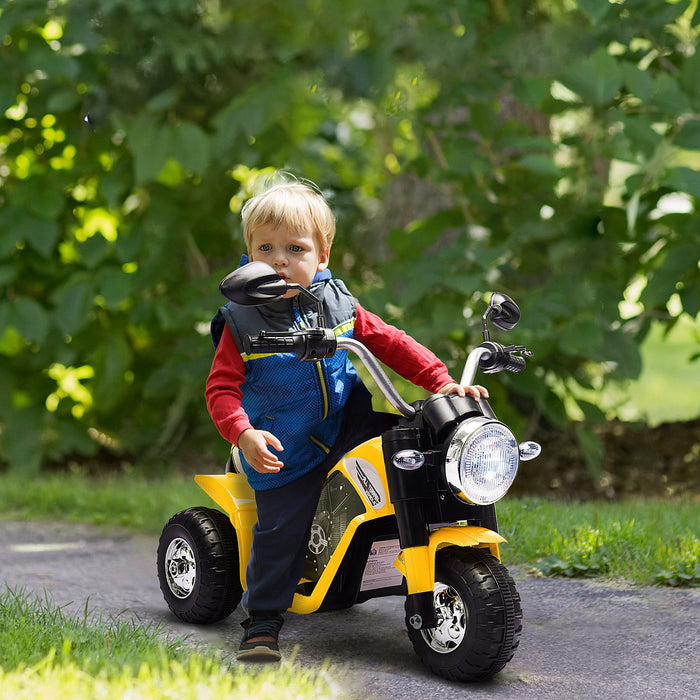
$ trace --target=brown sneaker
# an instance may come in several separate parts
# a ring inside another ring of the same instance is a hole
[[[237,660],[249,662],[273,662],[281,660],[281,654],[279,650],[277,641],[271,637],[257,637],[252,639],[242,641],[236,656]]]
[[[252,662],[272,662],[281,660],[281,655],[278,645],[278,634],[283,622],[282,616],[276,612],[259,612],[251,611],[248,619],[241,623],[245,630],[244,636],[236,656],[237,660]]]

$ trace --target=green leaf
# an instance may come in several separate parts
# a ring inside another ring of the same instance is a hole
[[[584,100],[598,106],[607,105],[615,99],[622,85],[623,79],[623,73],[618,61],[603,48],[599,48],[590,56],[579,60],[560,78],[561,82],[578,94]]]
[[[169,109],[175,105],[178,99],[179,91],[177,87],[172,87],[161,92],[149,100],[146,104],[146,109],[150,112],[158,112]]]
[[[700,170],[694,170],[689,168],[682,167],[675,168],[667,179],[667,181],[673,189],[681,192],[685,192],[696,198],[700,198]]]
[[[42,425],[45,415],[45,411],[37,407],[28,407],[14,410],[3,418],[3,429],[0,433],[0,455],[9,463],[11,471],[22,472],[29,476],[35,474],[39,471],[43,457]]]
[[[88,457],[96,455],[99,450],[99,443],[92,439],[88,433],[85,425],[74,420],[57,418],[55,416],[49,424],[51,439],[46,442],[45,450],[47,458],[58,461],[63,459],[68,455],[80,455]]]
[[[73,335],[83,327],[89,320],[89,314],[92,308],[92,282],[81,276],[75,276],[62,286],[58,288],[51,298],[56,305],[55,314],[56,322],[65,335]]]
[[[14,105],[17,97],[17,88],[14,84],[6,83],[0,83],[0,114],[4,114],[6,110]]]
[[[69,111],[76,107],[80,102],[80,95],[73,89],[63,89],[52,93],[47,100],[47,110],[53,114],[58,114]]]
[[[676,136],[674,140],[675,145],[681,148],[700,151],[700,119],[688,119],[683,125]]]
[[[20,241],[26,241],[38,252],[47,259],[54,250],[60,231],[58,223],[38,218],[17,207],[8,207],[0,216],[0,227],[6,230],[0,242],[0,255],[8,255]]]
[[[583,412],[588,423],[597,424],[602,424],[607,421],[606,414],[600,409],[598,405],[582,400],[577,401],[578,406]]]
[[[600,322],[593,318],[580,318],[568,321],[560,330],[558,337],[559,344],[566,353],[588,357],[600,361],[607,359],[602,356],[603,350],[603,333]]]
[[[698,313],[700,313],[700,286],[696,284],[694,287],[686,287],[679,293],[684,311],[692,317],[697,317]]]
[[[54,221],[47,221],[39,219],[34,219],[25,234],[25,240],[45,258],[50,257],[54,249],[60,233],[59,224]]]
[[[288,109],[288,101],[296,83],[286,70],[280,70],[271,75],[269,83],[255,83],[247,88],[242,94],[236,96],[211,120],[217,131],[216,150],[223,150],[226,145],[234,143],[239,136],[245,139],[259,135],[269,128],[272,123],[284,117]]]
[[[656,87],[653,77],[649,71],[640,69],[637,65],[628,62],[624,62],[623,67],[624,83],[630,93],[645,102],[650,100],[653,97]]]
[[[110,248],[110,243],[99,233],[94,234],[79,244],[78,248],[81,259],[88,269],[95,269],[105,258],[109,254]]]
[[[550,98],[551,81],[544,76],[521,76],[516,77],[513,84],[513,92],[516,98],[525,105],[538,108]]]
[[[668,249],[663,256],[662,264],[649,275],[648,283],[639,300],[648,308],[664,308],[669,299],[677,290],[677,283],[685,279],[690,280],[697,280],[698,270],[698,244],[689,243],[687,244],[678,244]]]
[[[172,154],[184,169],[197,174],[203,174],[209,164],[210,156],[210,146],[209,139],[203,130],[194,124],[188,122],[184,122],[175,126],[172,133]]]
[[[615,375],[626,378],[637,378],[642,369],[642,361],[639,342],[628,334],[620,332],[611,333],[606,333],[606,347],[609,353],[609,360],[616,363]]]
[[[588,18],[592,25],[597,26],[601,24],[610,11],[610,4],[609,0],[577,0],[576,4],[581,12]]]
[[[10,307],[8,322],[26,339],[40,344],[45,340],[49,327],[49,319],[48,315],[41,305],[33,299],[25,298],[20,298],[10,302]]]
[[[688,97],[681,88],[681,86],[676,78],[664,73],[655,78],[656,88],[652,103],[660,110],[662,114],[674,117],[685,114],[692,111],[690,102]]]
[[[551,158],[547,156],[538,154],[531,154],[519,159],[517,162],[519,166],[538,174],[548,176],[557,177],[561,177],[561,172],[557,166]]]
[[[695,50],[694,54],[690,57],[685,59],[681,68],[680,83],[686,93],[693,97],[694,112],[700,111],[700,51]]]
[[[128,343],[122,335],[116,335],[111,338],[109,343],[100,346],[95,354],[94,364],[95,368],[94,390],[93,395],[95,410],[99,415],[108,415],[119,403],[126,393],[131,389],[125,378],[126,372],[131,368],[133,360],[133,353]]]
[[[643,153],[647,158],[651,158],[662,140],[662,138],[654,128],[654,120],[651,116],[642,114],[633,116],[624,116],[621,121],[624,126],[624,132],[629,142],[629,148],[632,154]],[[634,160],[627,154],[623,154],[627,156],[626,160]]]
[[[127,137],[127,145],[134,158],[134,168],[136,185],[142,185],[155,179],[164,167],[170,154],[171,142],[171,129],[166,125],[155,123],[151,115],[144,112],[132,122],[128,128]]]
[[[2,264],[0,267],[0,286],[6,286],[16,278],[18,270],[15,265],[9,264]]]
[[[600,479],[602,472],[602,463],[604,455],[604,446],[600,438],[591,431],[582,427],[576,429],[576,436],[580,446],[588,469],[592,476],[596,479]]]
[[[117,310],[130,296],[132,292],[133,282],[133,276],[125,273],[115,267],[101,270],[100,276],[97,282],[97,293],[103,297],[108,308],[112,310]]]
[[[56,186],[56,181],[51,182],[47,179],[42,179],[33,183],[35,192],[29,197],[28,206],[31,213],[42,220],[57,220],[65,209],[66,201],[65,193]]]

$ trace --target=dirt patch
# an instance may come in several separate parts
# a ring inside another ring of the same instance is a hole
[[[593,429],[603,448],[600,474],[595,476],[587,466],[581,447],[573,432],[545,430],[533,437],[543,446],[542,456],[521,464],[518,477],[510,493],[515,494],[584,499],[597,498],[617,499],[632,496],[700,496],[700,419],[692,421],[665,424],[652,428],[647,426],[613,421]]]

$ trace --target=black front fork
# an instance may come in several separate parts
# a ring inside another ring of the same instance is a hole
[[[429,534],[424,505],[424,499],[428,491],[427,464],[416,468],[397,467],[394,463],[394,455],[405,450],[417,450],[421,444],[422,429],[417,428],[397,427],[382,435],[383,453],[391,501],[394,505],[398,528],[400,545],[403,550],[414,547],[428,546]],[[409,622],[415,629],[436,627],[437,623],[433,601],[433,591],[408,594],[406,610]]]

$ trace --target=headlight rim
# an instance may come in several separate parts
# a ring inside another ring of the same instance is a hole
[[[473,416],[459,424],[450,434],[445,442],[445,450],[443,462],[445,479],[450,490],[455,496],[465,503],[473,505],[490,505],[503,498],[510,488],[516,477],[520,460],[518,450],[518,444],[513,433],[507,425],[497,419],[484,416]],[[496,499],[490,500],[471,497],[465,491],[460,476],[460,466],[462,453],[464,448],[475,433],[489,425],[497,425],[505,430],[511,436],[514,446],[515,467],[507,487]],[[457,447],[453,446],[458,439],[462,443]]]

